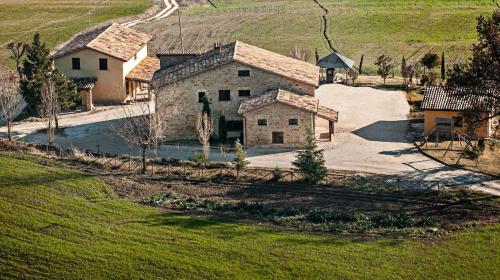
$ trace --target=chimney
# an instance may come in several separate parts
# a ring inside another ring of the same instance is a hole
[[[222,46],[221,42],[218,42],[214,43],[214,50],[216,54],[221,54],[221,46]]]

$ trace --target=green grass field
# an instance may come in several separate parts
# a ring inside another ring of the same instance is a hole
[[[6,60],[8,53],[5,49],[7,42],[11,40],[29,42],[35,32],[39,31],[50,48],[66,40],[76,33],[89,27],[108,20],[131,15],[139,14],[152,5],[152,0],[59,0],[1,0],[0,5],[0,67],[9,63]]]
[[[491,0],[468,1],[464,0],[419,0],[413,1],[391,0],[382,1],[364,0],[319,0],[329,11],[329,35],[337,49],[358,62],[363,53],[365,57],[364,64],[368,72],[375,73],[374,62],[377,56],[384,52],[390,55],[399,63],[404,55],[412,61],[418,59],[428,51],[440,52],[445,51],[449,63],[467,58],[471,43],[475,43],[475,35],[476,18],[480,15],[491,15],[495,8]],[[217,40],[227,42],[237,39],[285,54],[295,45],[310,49],[312,53],[310,61],[314,61],[314,49],[318,48],[320,55],[325,55],[329,53],[321,34],[321,16],[323,12],[313,0],[252,0],[248,1],[236,0],[214,0],[216,7],[198,7],[190,9],[184,9],[182,18],[184,45],[187,50],[198,51],[208,48]],[[154,49],[180,50],[178,25],[176,17],[171,17],[166,23],[150,23],[142,28],[160,35],[154,43]]]
[[[260,227],[241,225],[218,219],[193,217],[170,213],[166,213],[117,198],[113,191],[98,178],[75,171],[42,165],[31,157],[2,153],[0,160],[0,278],[93,279],[107,278],[122,279],[138,278],[193,279],[321,278],[326,279],[411,279],[416,278],[439,279],[496,279],[500,278],[499,238],[500,226],[466,230],[435,241],[425,241],[391,238],[386,238],[373,241],[348,240],[333,236],[318,236],[293,233],[279,233]]]

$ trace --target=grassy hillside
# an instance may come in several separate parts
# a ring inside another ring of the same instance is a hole
[[[0,5],[0,67],[6,64],[5,60],[8,53],[5,50],[6,43],[10,40],[17,40],[30,41],[34,32],[39,31],[50,47],[51,47],[66,40],[76,33],[90,26],[112,19],[141,13],[152,5],[153,0],[72,0],[1,0]]]
[[[445,51],[450,62],[465,58],[470,46],[475,40],[476,17],[482,14],[491,14],[495,7],[491,0],[468,1],[464,0],[443,0],[439,1],[431,0],[404,1],[398,0],[374,1],[370,0],[318,0],[329,10],[328,23],[328,32],[336,48],[358,62],[361,54],[365,54],[365,64],[368,71],[375,72],[373,61],[384,51],[399,62],[404,54],[410,60],[420,58],[424,53],[431,50],[439,53]],[[309,49],[313,52],[316,47],[323,56],[329,52],[321,33],[321,17],[324,13],[313,0],[264,0],[254,1],[230,0],[214,0],[216,8],[208,6],[183,10],[182,23],[185,48],[194,51],[204,50],[218,40],[226,42],[237,39],[285,54],[296,44]],[[173,38],[178,38],[178,29],[177,18],[172,17],[165,23],[151,23],[142,28],[159,35],[154,44],[155,49],[180,50],[180,41]]]
[[[264,228],[241,225],[222,220],[192,217],[169,213],[164,213],[118,198],[100,179],[74,171],[34,163],[33,159],[14,154],[1,153],[0,163],[0,278],[48,278],[52,279],[85,278],[169,278],[211,279],[216,278],[322,278],[407,279],[414,278],[457,279],[461,278],[492,279],[500,277],[498,253],[500,226],[467,230],[434,243],[390,238],[373,241],[352,241],[330,236],[315,236],[292,233],[278,233]]]

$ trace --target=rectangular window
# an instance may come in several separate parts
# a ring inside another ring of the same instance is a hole
[[[454,127],[463,127],[463,117],[459,116],[460,117],[453,117],[454,123]]]
[[[80,58],[72,58],[72,69],[75,70],[80,70],[81,68],[80,62]]]
[[[258,126],[267,126],[267,119],[258,119]]]
[[[249,77],[250,75],[250,70],[238,70],[238,76],[241,77]]]
[[[284,133],[282,132],[272,132],[272,143],[275,144],[283,144],[284,142]]]
[[[229,120],[231,121],[226,121],[226,127],[227,131],[242,131],[243,129],[243,121],[241,120]]]
[[[99,69],[102,70],[108,70],[108,60],[105,58],[100,58],[99,61]]]
[[[289,119],[289,125],[298,125],[298,119]]]
[[[230,90],[219,90],[219,101],[230,101]]]
[[[250,96],[250,90],[239,90],[238,93],[240,97],[246,97]]]
[[[204,98],[206,94],[205,92],[198,92],[198,101],[199,103],[203,103]]]

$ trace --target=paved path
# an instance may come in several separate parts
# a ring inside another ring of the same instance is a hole
[[[171,14],[176,10],[180,7],[176,1],[176,0],[164,0],[165,8],[155,15],[151,17],[143,19],[139,19],[123,23],[121,24],[127,27],[131,27],[138,24],[151,21],[163,19]]]
[[[407,126],[406,116],[410,110],[403,92],[377,90],[372,88],[350,87],[339,85],[323,85],[316,92],[321,104],[339,111],[339,121],[336,125],[336,134],[331,142],[322,142],[318,145],[325,151],[326,164],[329,168],[396,175],[405,180],[417,182],[422,181],[429,182],[438,181],[451,186],[464,186],[495,194],[500,196],[500,185],[498,181],[493,181],[490,177],[473,172],[447,167],[418,153],[411,142],[404,137]],[[127,154],[140,155],[139,149],[128,146],[112,132],[112,128],[124,114],[123,106],[111,106],[107,107],[98,107],[96,111],[75,113],[61,116],[60,125],[66,128],[56,136],[55,144],[68,148],[73,146],[88,150],[104,152],[112,154]],[[247,156],[253,166],[272,167],[290,167],[295,157],[295,150],[286,148],[280,149],[267,149],[262,148],[247,150]],[[13,126],[17,138],[44,143],[46,142],[46,134],[38,132],[45,128],[45,122],[24,122]],[[165,158],[189,159],[195,151],[201,151],[200,146],[187,146],[165,145],[159,148],[159,156]],[[211,153],[211,160],[220,161],[231,161],[235,155],[226,153],[214,148]],[[318,130],[326,130],[326,123],[317,122]],[[5,136],[6,130],[4,126],[0,130],[0,136]],[[126,105],[133,111],[137,105]]]

